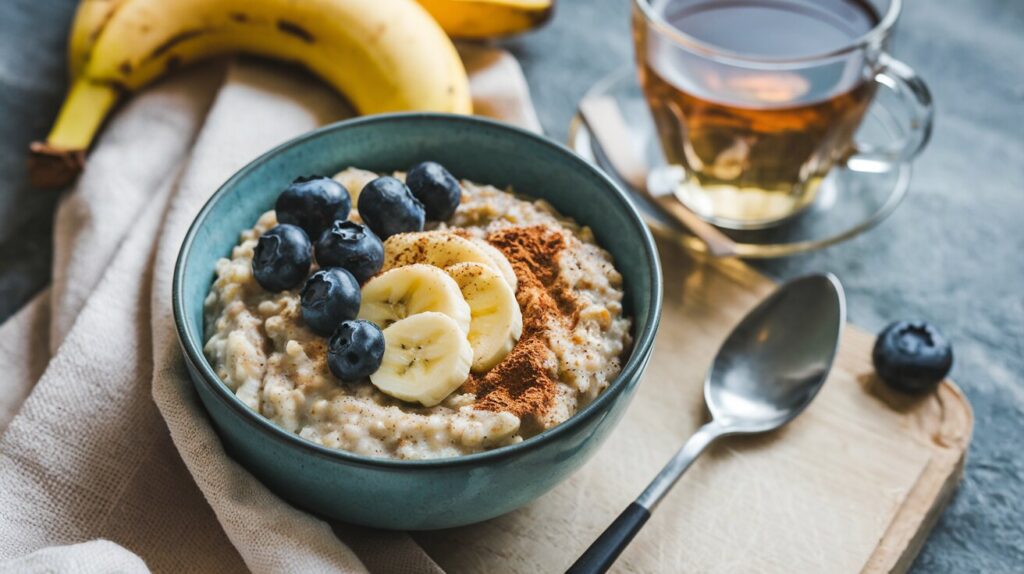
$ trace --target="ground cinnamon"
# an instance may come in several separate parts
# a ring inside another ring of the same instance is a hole
[[[502,251],[513,267],[518,280],[517,297],[523,316],[523,333],[518,343],[500,363],[483,376],[472,376],[463,389],[477,395],[476,409],[510,412],[524,419],[524,425],[533,422],[550,407],[557,393],[556,376],[548,366],[551,355],[545,336],[547,329],[560,322],[574,324],[578,311],[577,302],[570,290],[558,281],[559,256],[567,247],[566,239],[560,231],[541,225],[525,227],[511,227],[492,232],[487,238],[490,243]]]

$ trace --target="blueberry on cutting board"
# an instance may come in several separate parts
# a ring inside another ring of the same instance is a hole
[[[424,205],[426,218],[430,220],[445,221],[453,215],[461,200],[461,188],[457,179],[445,168],[436,162],[426,161],[413,166],[408,172],[406,178],[406,183],[413,195]]]
[[[345,381],[359,380],[373,374],[380,367],[385,349],[385,341],[381,331],[374,323],[364,320],[344,321],[331,336],[328,345],[328,367],[335,376]]]
[[[342,267],[351,273],[359,283],[363,283],[379,271],[384,263],[384,248],[380,239],[367,227],[352,221],[335,221],[318,239],[315,248],[316,260],[321,267]]]
[[[924,321],[898,321],[889,325],[879,334],[874,347],[872,357],[875,368],[880,377],[890,386],[901,391],[911,393],[923,393],[931,390],[946,377],[952,367],[953,357],[952,348],[946,337],[936,328]]]
[[[261,287],[272,292],[280,292],[297,286],[307,277],[312,261],[311,244],[305,232],[299,227],[289,224],[280,224],[261,235],[254,250],[252,265],[254,277]]]
[[[349,272],[341,268],[330,268],[317,271],[308,279],[300,295],[302,317],[309,328],[319,335],[330,336],[343,321],[354,319],[358,312],[361,301],[361,293],[359,284]]]
[[[425,212],[423,204],[414,196],[406,185],[398,179],[388,176],[383,176],[370,181],[360,192],[358,202],[359,215],[366,224],[380,239],[385,240],[392,235],[407,232],[421,231],[425,222]]]
[[[321,176],[299,177],[278,196],[275,206],[278,221],[299,226],[304,229],[310,238],[315,239],[336,220],[345,220],[351,211],[351,199],[347,189],[338,182],[330,178]]]

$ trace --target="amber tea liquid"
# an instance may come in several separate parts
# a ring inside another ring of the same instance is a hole
[[[639,23],[634,26],[643,88],[656,123],[662,147],[670,163],[684,166],[688,179],[680,186],[679,195],[693,209],[718,224],[740,228],[764,227],[783,220],[809,205],[827,172],[851,150],[852,138],[874,94],[875,83],[868,79],[863,59],[837,58],[813,65],[772,64],[824,55],[848,46],[877,25],[878,17],[869,5],[856,0],[652,0],[653,7],[671,27],[711,48],[720,56],[709,57],[686,50]],[[747,59],[769,63],[765,67],[745,63]]]

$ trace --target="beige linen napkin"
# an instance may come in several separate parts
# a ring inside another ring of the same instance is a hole
[[[187,72],[137,95],[108,125],[74,191],[63,199],[56,218],[53,285],[0,329],[0,571],[139,572],[152,571],[252,571],[428,572],[440,570],[407,535],[327,523],[287,505],[226,456],[187,378],[175,335],[170,302],[173,263],[186,229],[203,203],[228,176],[266,150],[305,131],[349,115],[340,98],[306,76],[260,62],[217,63]],[[477,111],[538,131],[539,127],[519,64],[506,52],[489,48],[462,48]]]

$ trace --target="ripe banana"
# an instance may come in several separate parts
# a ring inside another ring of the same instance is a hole
[[[384,393],[407,402],[417,402],[426,407],[436,406],[467,380],[473,358],[473,350],[460,326],[447,314],[436,312],[424,312],[410,316],[392,324],[383,330],[385,349],[380,368],[370,376],[371,383]]]
[[[540,25],[551,17],[554,0],[417,0],[436,19],[448,35],[454,38],[476,39],[515,34]],[[74,18],[68,44],[69,75],[73,81],[81,74],[104,27],[114,14],[127,0],[81,0]]]
[[[429,231],[393,235],[384,242],[385,253],[384,270],[395,268],[414,263],[424,263],[442,268],[464,262],[474,262],[489,266],[502,274],[514,292],[516,288],[516,278],[511,266],[501,253],[495,247],[491,252],[477,242],[446,231]],[[496,262],[499,256],[501,263]]]
[[[480,39],[512,35],[537,27],[549,19],[553,11],[553,0],[418,0],[452,37],[468,39]]]
[[[68,40],[68,69],[70,81],[74,81],[83,71],[94,46],[103,29],[118,8],[122,6],[126,0],[81,0],[77,8]]]
[[[486,372],[500,362],[512,349],[522,334],[523,322],[521,312],[514,293],[501,275],[489,266],[471,262],[449,266],[445,270],[458,285],[470,309],[471,317],[468,339],[473,351],[472,372]]]
[[[68,157],[81,157],[122,92],[137,90],[176,67],[213,56],[234,53],[246,53],[298,62],[344,94],[361,114],[408,110],[472,113],[468,79],[454,46],[432,17],[413,0],[181,0],[118,0],[119,4],[106,12],[99,7],[81,8],[83,23],[74,26],[72,50],[88,51],[87,62],[75,80],[45,144],[33,144],[33,153],[67,162]],[[89,38],[95,28],[101,31],[90,49]]]
[[[389,270],[369,280],[362,288],[362,300],[358,317],[372,322],[383,329],[404,318],[428,311],[440,312],[452,318],[464,334],[469,332],[471,321],[471,310],[455,280],[439,268],[423,264],[414,264]]]

